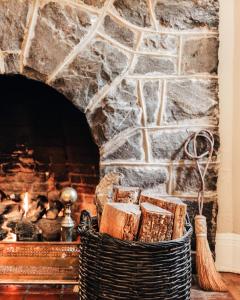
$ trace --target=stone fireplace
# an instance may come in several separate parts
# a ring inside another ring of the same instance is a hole
[[[204,212],[208,219],[209,241],[213,252],[215,244],[217,205],[218,151],[219,145],[218,132],[219,110],[218,87],[218,17],[219,5],[217,0],[82,0],[60,0],[56,1],[38,0],[3,0],[0,4],[0,73],[7,75],[20,74],[26,77],[42,82],[51,87],[67,98],[73,104],[70,109],[77,119],[86,119],[100,154],[100,176],[112,171],[118,171],[124,174],[123,185],[138,186],[145,190],[156,192],[167,197],[179,197],[188,204],[191,219],[197,210],[197,192],[199,185],[199,180],[194,164],[183,154],[183,146],[188,136],[193,132],[205,128],[213,132],[216,138],[214,160],[207,175],[207,200]],[[69,173],[65,166],[55,171],[61,178],[54,177],[60,186],[71,183],[77,186],[85,202],[92,193],[98,179],[98,158],[96,149],[92,144],[91,149],[94,158],[91,162],[93,174],[88,173],[81,178],[83,170],[75,169]],[[70,159],[74,158],[74,164],[82,164],[89,152],[85,153],[75,134],[78,127],[69,129],[70,116],[63,114],[61,119],[66,127],[66,137],[77,143],[79,147],[71,152]],[[50,98],[40,111],[48,116],[46,120],[40,113],[39,119],[44,123],[50,121],[52,125],[50,133],[57,139],[63,136],[56,125],[54,108],[49,112]],[[51,168],[59,163],[50,160],[59,159],[62,165],[62,147],[49,156]],[[35,183],[46,192],[47,179]],[[84,191],[80,188],[79,179],[84,177]],[[20,112],[26,116],[23,106],[19,106]],[[79,130],[79,134],[88,135],[86,127],[83,132]],[[23,156],[28,148],[24,147],[20,151]],[[46,153],[38,148],[40,157]],[[7,103],[1,93],[1,101]],[[39,124],[39,130],[46,127]],[[90,142],[89,136],[86,141],[88,146]],[[26,103],[26,109],[32,105]],[[16,77],[15,81],[24,80]],[[81,162],[75,161],[79,156]],[[76,109],[84,113],[84,117]]]

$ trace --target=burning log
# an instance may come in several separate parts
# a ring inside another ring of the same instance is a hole
[[[40,219],[37,223],[38,228],[41,230],[42,236],[44,241],[60,241],[61,237],[61,224],[62,218],[58,218],[54,220],[42,219]]]
[[[100,227],[100,232],[105,233],[115,238],[123,240],[134,240],[137,235],[140,219],[141,213],[140,209],[138,205],[131,204],[115,203],[106,203],[103,212]]]
[[[157,242],[167,240],[171,240],[172,233],[173,229],[173,217],[174,217],[172,213],[155,205],[148,203],[141,203],[141,208],[142,214],[140,230],[139,235],[139,240],[143,242]]]
[[[182,237],[182,236],[184,232],[185,224],[187,209],[187,205],[183,203],[180,199],[174,198],[169,199],[164,199],[157,197],[153,195],[147,195],[141,194],[140,201],[140,203],[147,202],[169,211],[174,214],[174,218],[173,229],[172,239],[176,239]]]
[[[48,200],[45,196],[39,195],[35,201],[34,200],[31,206],[28,210],[26,214],[26,218],[30,220],[32,222],[36,222],[42,218],[46,212],[46,209],[48,205]]]
[[[17,236],[17,240],[20,241],[37,241],[38,239],[38,235],[39,231],[35,225],[31,222],[24,220],[23,221],[19,221],[16,226],[15,233]]]
[[[137,204],[139,203],[140,189],[141,188],[135,187],[128,187],[118,186],[114,186],[113,189],[113,202],[128,203]]]
[[[62,202],[58,200],[55,200],[50,203],[50,207],[48,211],[47,209],[46,216],[46,218],[52,220],[56,219],[63,208],[63,206]]]

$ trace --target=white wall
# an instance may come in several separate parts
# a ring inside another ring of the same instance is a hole
[[[240,178],[240,99],[240,20],[240,0],[220,0],[220,46],[219,57],[220,63],[219,67],[220,99],[220,124],[221,146],[221,153],[220,176],[218,185],[219,199],[218,230],[216,255],[217,253],[217,265],[219,270],[240,273]]]

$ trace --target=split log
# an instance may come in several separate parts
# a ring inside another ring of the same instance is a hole
[[[130,187],[118,186],[114,186],[113,191],[113,202],[122,203],[126,203],[137,204],[139,203],[140,189],[137,187]]]
[[[174,215],[170,212],[155,205],[146,202],[141,204],[141,212],[142,210],[141,225],[139,235],[139,240],[143,242],[157,242],[167,240],[171,240],[173,228],[173,223]]]
[[[95,202],[97,209],[98,218],[99,222],[101,221],[101,217],[105,203],[112,202],[113,186],[115,185],[119,185],[121,180],[123,176],[121,173],[114,172],[110,172],[103,177],[98,185],[97,184],[95,195]]]
[[[100,227],[100,232],[105,233],[115,238],[123,240],[131,240],[129,241],[135,240],[138,232],[139,225],[141,213],[140,209],[138,205],[121,203],[107,203],[104,207]]]
[[[146,194],[141,194],[140,199],[140,203],[147,202],[169,211],[174,214],[174,218],[173,229],[172,239],[176,239],[182,237],[184,233],[185,224],[187,209],[187,205],[183,203],[180,199],[177,198],[165,199],[152,195]]]

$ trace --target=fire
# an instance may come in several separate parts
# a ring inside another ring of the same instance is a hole
[[[29,205],[29,200],[28,193],[27,191],[24,195],[23,204],[24,213],[24,217],[26,217],[27,211],[28,213]]]

